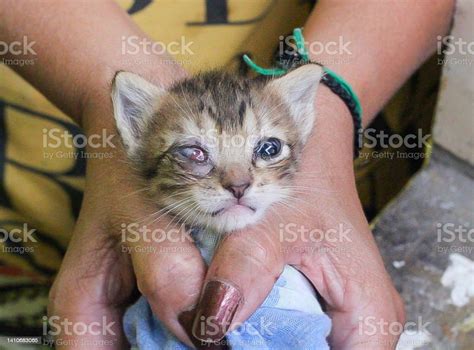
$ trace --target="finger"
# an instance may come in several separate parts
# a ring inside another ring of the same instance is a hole
[[[87,227],[79,222],[76,228],[60,270],[51,290],[48,309],[49,334],[55,338],[57,348],[89,349],[94,344],[101,344],[104,349],[114,349],[124,347],[127,343],[122,332],[122,314],[134,287],[134,280],[130,262],[115,250],[116,243],[111,241],[99,227]]]
[[[197,303],[205,274],[206,268],[203,260],[191,237],[184,229],[173,225],[168,218],[163,218],[156,222],[149,225],[134,224],[134,232],[141,226],[142,231],[137,234],[130,231],[125,237],[124,246],[130,252],[139,290],[147,299],[153,312],[167,328],[181,340],[189,345],[197,342],[190,337],[191,333],[192,310]]]
[[[271,232],[266,232],[262,226],[252,228],[252,232],[245,232],[233,233],[225,238],[215,255],[207,273],[204,289],[198,306],[193,326],[193,335],[200,340],[207,342],[216,342],[222,339],[228,331],[248,318],[262,303],[271,290],[275,282],[281,274],[284,265],[278,242]]]

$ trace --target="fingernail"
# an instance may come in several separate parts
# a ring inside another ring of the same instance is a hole
[[[205,342],[217,342],[224,337],[231,324],[238,306],[242,298],[240,291],[229,283],[218,281],[209,281],[206,285],[193,323],[192,334],[198,339]]]
[[[192,342],[194,343],[195,339],[192,334],[192,327],[196,311],[196,308],[192,308],[191,310],[184,311],[179,314],[178,316],[178,320],[180,324],[183,328]]]
[[[196,308],[192,309],[187,311],[184,311],[178,315],[178,320],[192,342],[196,349],[200,350],[204,349],[209,350],[224,350],[229,349],[225,343],[221,344],[206,343],[200,340],[193,336],[192,331],[193,321],[195,317],[196,313]]]

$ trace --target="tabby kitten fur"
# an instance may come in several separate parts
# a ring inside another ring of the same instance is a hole
[[[116,125],[133,168],[137,169],[146,186],[148,194],[160,210],[177,218],[180,223],[218,233],[227,233],[257,222],[272,204],[287,200],[291,195],[292,182],[303,147],[312,130],[315,116],[314,102],[322,71],[318,65],[309,64],[300,67],[279,78],[269,79],[246,79],[218,71],[201,74],[176,83],[168,89],[152,84],[134,73],[118,72],[113,83],[112,96]]]

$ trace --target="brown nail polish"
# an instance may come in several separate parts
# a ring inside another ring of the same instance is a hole
[[[198,339],[205,342],[217,342],[223,338],[230,326],[238,306],[242,298],[240,291],[229,283],[218,281],[209,281],[205,288],[193,323],[192,334]]]
[[[180,324],[183,328],[193,343],[195,339],[192,335],[192,327],[194,319],[196,313],[196,309],[194,307],[193,309],[181,312],[178,316],[178,320]]]
[[[193,336],[192,331],[193,322],[196,314],[196,308],[186,311],[184,311],[178,315],[178,320],[181,325],[186,332],[196,349],[200,350],[204,349],[209,350],[227,350],[228,348],[225,342],[221,344],[206,343],[200,340]]]

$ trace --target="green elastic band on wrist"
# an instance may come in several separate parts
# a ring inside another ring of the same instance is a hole
[[[301,28],[295,28],[293,31],[293,35],[295,39],[298,53],[300,53],[299,54],[305,63],[310,62],[309,55],[306,49],[306,47],[304,39]]]
[[[283,75],[288,71],[280,68],[275,68],[269,69],[258,66],[257,64],[252,61],[250,57],[246,54],[244,54],[243,57],[244,62],[253,70],[257,73],[262,75],[271,76],[278,76]]]

